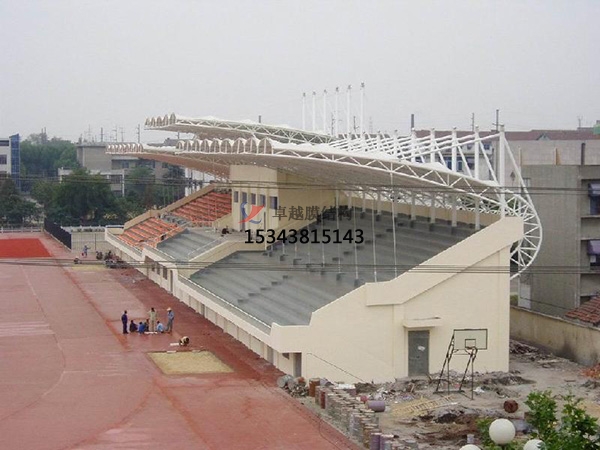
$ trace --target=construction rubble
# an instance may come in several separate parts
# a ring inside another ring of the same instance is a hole
[[[559,358],[522,343],[510,341],[510,372],[474,373],[473,380],[467,376],[461,392],[456,391],[464,374],[455,372],[445,373],[441,388],[435,376],[403,379],[379,384],[366,382],[347,384],[318,378],[307,380],[301,377],[282,376],[278,382],[280,387],[299,399],[303,404],[364,448],[372,450],[425,449],[451,450],[459,448],[468,443],[478,443],[477,421],[486,418],[506,418],[512,421],[517,431],[517,438],[525,439],[532,430],[526,420],[528,409],[524,402],[531,391],[551,389],[554,394],[571,394],[584,399],[583,405],[592,416],[600,417],[600,364],[587,369],[567,360]]]

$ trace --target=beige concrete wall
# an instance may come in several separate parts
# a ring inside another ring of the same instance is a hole
[[[547,315],[512,306],[510,316],[510,329],[511,337],[546,349],[559,356],[587,365],[598,364],[600,357],[600,331],[597,327],[576,324],[557,317]]]

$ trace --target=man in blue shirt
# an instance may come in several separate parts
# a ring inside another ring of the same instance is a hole
[[[166,328],[166,332],[171,333],[172,333],[174,317],[174,314],[171,308],[168,308],[167,311],[167,317],[168,319]]]
[[[127,310],[126,309],[121,317],[121,318],[123,329],[123,334],[128,334],[127,328],[128,322]]]
[[[156,331],[158,333],[163,333],[165,330],[164,325],[159,321],[157,322]]]

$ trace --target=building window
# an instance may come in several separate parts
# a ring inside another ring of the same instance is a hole
[[[260,195],[260,201],[259,206],[265,206],[266,204],[266,196],[264,195]]]
[[[7,164],[7,155],[0,155],[0,164],[5,165]]]
[[[233,194],[233,201],[234,203],[238,203],[239,201],[239,193],[238,191],[234,191]]]
[[[251,197],[251,202],[249,202],[253,205],[256,205],[256,201],[257,197],[256,194],[251,194],[250,199]]]
[[[590,267],[600,267],[600,240],[590,240],[587,244],[587,250],[590,260]]]
[[[168,277],[168,269],[165,267],[163,267],[162,275],[164,279],[167,279]]]
[[[122,165],[121,167],[124,169],[130,168],[129,167],[129,162],[125,161],[124,162],[123,160]]]
[[[588,193],[590,200],[590,215],[600,215],[600,182],[590,182],[588,188]]]
[[[248,194],[246,192],[242,192],[241,199],[242,197],[242,203],[247,203],[248,198]]]
[[[273,210],[277,210],[278,206],[278,197],[274,196],[270,196],[269,199],[269,208]]]

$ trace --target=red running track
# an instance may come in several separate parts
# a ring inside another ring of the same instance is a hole
[[[133,270],[112,270],[87,264],[70,267],[25,265],[3,265],[0,274],[0,358],[0,448],[27,449],[286,449],[292,450],[357,448],[339,433],[324,423],[275,386],[279,372],[271,365]],[[147,351],[167,351],[181,335],[191,336],[192,348],[208,349],[234,369],[234,373],[176,376],[165,376],[148,358]],[[164,319],[167,306],[173,307],[176,315],[174,335],[121,335],[121,311],[127,309],[131,318],[142,318],[152,305]],[[72,257],[57,242],[36,234],[53,257],[66,260]]]

